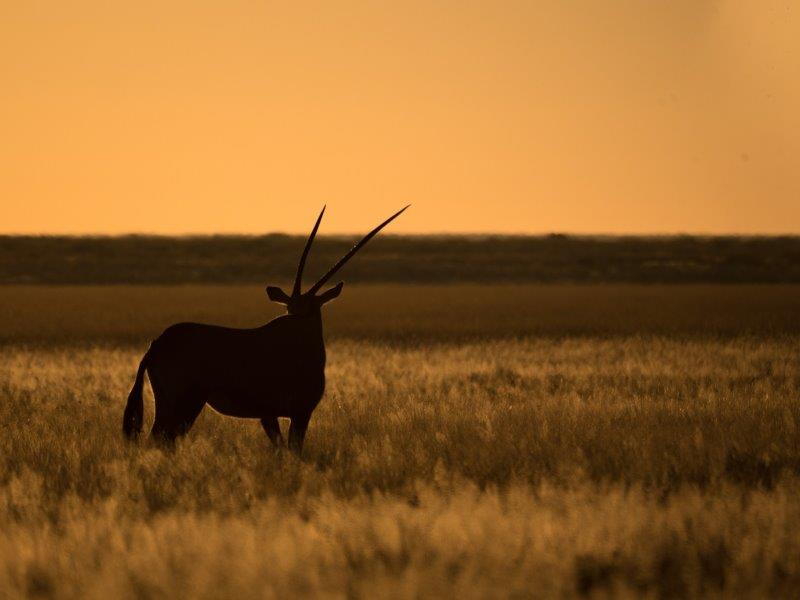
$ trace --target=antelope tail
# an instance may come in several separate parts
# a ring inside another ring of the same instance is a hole
[[[135,440],[142,431],[143,421],[143,382],[149,354],[149,349],[142,359],[139,365],[134,384],[128,396],[127,403],[124,411],[122,427],[124,435],[131,440]]]

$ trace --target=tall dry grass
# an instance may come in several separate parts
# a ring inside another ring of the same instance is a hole
[[[662,335],[522,337],[416,343],[410,337],[402,345],[342,337],[329,343],[328,391],[311,422],[303,461],[271,450],[258,422],[229,419],[207,410],[174,452],[124,443],[119,432],[121,410],[141,350],[118,345],[4,346],[0,361],[0,590],[7,597],[282,597],[302,595],[369,597],[534,597],[591,594],[623,596],[796,596],[800,587],[800,401],[800,359],[797,335],[679,336]]]

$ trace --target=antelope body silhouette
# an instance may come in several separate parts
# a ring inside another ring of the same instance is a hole
[[[291,296],[275,286],[267,286],[266,291],[270,300],[286,305],[288,314],[276,318],[261,327],[250,329],[237,329],[197,323],[181,323],[170,326],[151,344],[141,361],[123,415],[123,433],[133,440],[142,432],[144,374],[148,373],[155,400],[155,416],[151,437],[170,443],[188,431],[206,404],[225,415],[246,418],[258,418],[271,442],[277,447],[283,443],[278,421],[279,416],[291,418],[288,447],[300,455],[310,418],[324,392],[326,355],[323,336],[321,307],[341,294],[343,281],[317,296],[319,289],[377,233],[406,210],[406,206],[367,234],[305,293],[301,293],[302,275],[308,254],[325,211],[324,206],[307,240],[299,262]]]

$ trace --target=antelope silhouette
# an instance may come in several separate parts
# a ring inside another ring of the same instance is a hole
[[[406,210],[406,206],[369,232],[305,293],[301,292],[303,269],[325,210],[324,206],[309,236],[299,261],[291,295],[274,286],[267,286],[266,292],[270,300],[285,305],[288,314],[276,318],[260,327],[249,329],[237,329],[197,323],[181,323],[170,326],[151,344],[141,361],[123,415],[122,431],[130,439],[138,438],[143,426],[143,383],[145,371],[149,376],[155,400],[155,416],[151,437],[170,443],[188,431],[206,404],[225,415],[243,418],[258,418],[269,439],[276,447],[284,444],[277,418],[286,416],[291,420],[288,443],[290,449],[300,455],[310,418],[324,393],[326,353],[323,336],[321,307],[341,294],[343,281],[318,295],[317,291],[377,233]]]

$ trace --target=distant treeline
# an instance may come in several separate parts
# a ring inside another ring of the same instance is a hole
[[[339,275],[351,282],[439,283],[448,282],[607,282],[800,283],[800,237],[621,237],[548,235],[542,236],[385,236],[374,239]],[[137,236],[110,237],[0,236],[0,284],[142,284],[283,282],[292,279],[305,237],[274,234],[262,236],[204,236],[182,237]],[[323,272],[351,247],[357,237],[320,236],[315,243],[306,272],[308,283]]]

